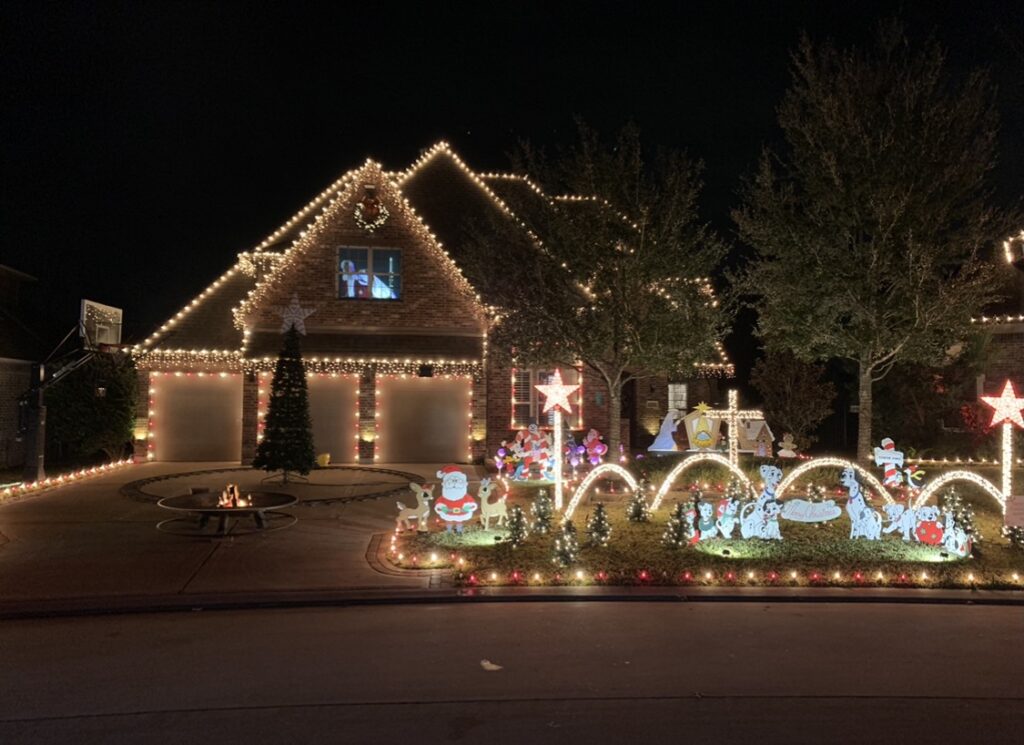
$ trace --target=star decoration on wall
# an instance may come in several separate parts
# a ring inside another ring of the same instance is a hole
[[[287,332],[293,325],[300,334],[305,335],[306,333],[304,321],[306,317],[313,313],[316,308],[304,308],[300,306],[298,299],[297,294],[293,294],[289,305],[279,309],[282,317],[282,333]]]
[[[1011,381],[1007,380],[1000,396],[980,396],[983,402],[994,409],[992,420],[989,426],[1005,423],[1012,423],[1024,430],[1024,418],[1021,414],[1021,410],[1024,409],[1024,398],[1017,397]]]
[[[543,413],[547,413],[553,408],[558,407],[567,413],[571,413],[571,404],[567,398],[578,389],[579,385],[568,385],[563,383],[560,370],[556,369],[549,383],[535,385],[536,389],[546,397]]]

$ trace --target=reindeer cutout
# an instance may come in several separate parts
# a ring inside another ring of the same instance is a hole
[[[420,532],[427,532],[429,528],[428,521],[430,513],[430,501],[433,497],[433,492],[435,485],[431,484],[428,488],[410,481],[409,486],[416,496],[417,502],[416,507],[406,507],[400,500],[396,504],[400,511],[396,519],[396,531],[411,529],[410,520],[417,520],[416,528]]]
[[[479,520],[485,530],[490,529],[490,522],[491,518],[497,518],[496,526],[507,525],[508,520],[506,498],[502,498],[493,503],[488,502],[489,497],[496,487],[490,478],[485,478],[481,481],[477,496],[480,506]]]

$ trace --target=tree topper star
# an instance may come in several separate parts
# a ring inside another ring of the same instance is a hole
[[[1017,397],[1011,381],[1007,380],[1000,396],[980,396],[983,402],[994,409],[992,420],[989,426],[1005,423],[1012,423],[1024,430],[1024,418],[1022,418],[1021,411],[1024,407],[1024,398]]]
[[[305,318],[314,312],[315,308],[302,308],[298,302],[297,294],[293,294],[289,305],[278,309],[282,317],[282,333],[287,332],[293,325],[300,334],[305,335],[306,333],[304,322]]]
[[[548,384],[539,384],[534,387],[546,397],[543,413],[547,413],[551,408],[559,407],[567,413],[571,413],[571,404],[568,399],[571,394],[579,389],[579,385],[568,385],[563,383],[560,370],[556,369]]]

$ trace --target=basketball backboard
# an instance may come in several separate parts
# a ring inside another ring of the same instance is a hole
[[[96,350],[103,346],[115,346],[120,344],[122,323],[122,309],[83,299],[81,303],[80,334],[83,338],[83,344],[86,349]]]

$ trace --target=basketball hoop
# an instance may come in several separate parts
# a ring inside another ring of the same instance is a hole
[[[120,350],[122,319],[123,313],[122,309],[83,299],[81,303],[81,310],[79,324],[79,333],[83,340],[83,348],[94,351],[108,352]],[[108,348],[114,346],[114,350]]]

